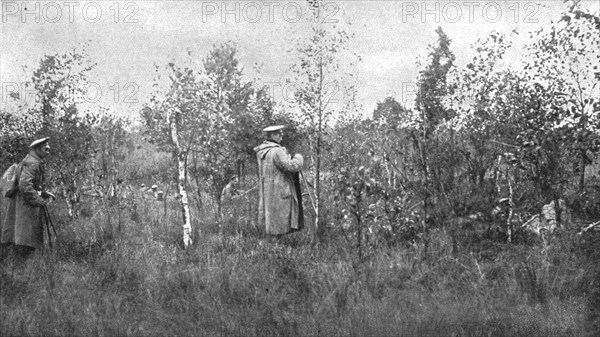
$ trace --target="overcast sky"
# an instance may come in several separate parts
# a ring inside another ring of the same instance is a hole
[[[89,57],[98,64],[89,77],[94,84],[90,96],[92,101],[106,106],[121,114],[136,115],[149,96],[154,75],[154,64],[164,65],[172,60],[199,64],[214,44],[232,40],[238,44],[240,60],[249,79],[257,76],[254,65],[262,63],[260,79],[270,86],[275,100],[280,103],[284,100],[285,80],[290,76],[289,67],[294,61],[294,55],[289,53],[291,37],[306,34],[306,21],[313,18],[303,1],[32,1],[2,1],[1,49],[0,62],[3,106],[8,109],[7,94],[29,78],[43,56],[47,54],[63,53],[90,39]],[[358,102],[366,112],[371,112],[378,102],[392,95],[411,107],[414,83],[418,73],[417,59],[427,54],[427,46],[436,40],[435,29],[440,25],[452,40],[451,48],[457,57],[457,64],[464,64],[471,55],[470,45],[493,30],[504,32],[514,39],[516,46],[509,61],[518,62],[520,49],[528,36],[527,32],[546,26],[560,18],[560,13],[566,8],[562,1],[327,1],[322,18],[325,25],[342,25],[355,36],[348,48],[363,58],[355,71],[358,79]],[[598,0],[584,1],[584,6],[597,13],[600,9]]]

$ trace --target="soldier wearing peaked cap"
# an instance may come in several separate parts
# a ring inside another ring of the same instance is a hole
[[[29,147],[31,149],[33,149],[41,147],[43,145],[47,145],[48,141],[49,141],[49,137],[45,137],[45,138],[38,139],[32,142]],[[48,148],[49,150],[49,145]]]
[[[257,156],[259,171],[259,216],[258,220],[259,226],[264,227],[267,234],[276,235],[285,234],[303,229],[303,220],[302,197],[300,189],[299,173],[303,165],[303,157],[299,154],[291,157],[286,148],[280,145],[283,137],[284,125],[274,125],[261,130],[266,133],[266,140],[254,149]]]
[[[44,189],[45,164],[44,159],[50,154],[49,137],[34,140],[29,147],[31,151],[18,166],[17,171],[18,190],[15,195],[8,199],[8,203],[2,229],[2,244],[14,244],[16,252],[22,257],[28,257],[34,250],[42,247],[44,239],[43,231],[45,206],[51,203],[55,197]]]
[[[137,191],[137,198],[142,199],[144,199],[146,194],[148,190],[148,187],[143,183],[142,183]]]
[[[283,129],[286,127],[283,125],[276,125],[274,126],[270,126],[263,129],[262,131],[266,133],[268,138],[269,135],[272,135],[271,136],[277,133],[281,134]]]
[[[156,184],[151,186],[151,190],[147,192],[149,192],[151,196],[151,199],[155,199],[154,200],[158,199],[158,186]]]

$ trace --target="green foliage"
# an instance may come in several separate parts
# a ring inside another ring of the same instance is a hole
[[[73,50],[65,54],[45,55],[40,61],[38,68],[34,70],[31,82],[26,85],[34,88],[37,95],[36,104],[29,106],[25,103],[18,106],[19,112],[3,112],[3,138],[2,143],[8,145],[3,150],[3,159],[14,161],[17,157],[22,158],[27,151],[27,147],[32,140],[42,137],[50,137],[52,149],[48,164],[48,174],[47,178],[49,186],[63,185],[69,188],[73,187],[89,169],[89,158],[93,144],[92,129],[96,119],[94,114],[81,112],[79,108],[85,94],[84,90],[87,84],[87,74],[95,66],[89,61],[84,44],[82,51]]]
[[[513,70],[501,66],[507,49],[511,48],[511,42],[502,34],[493,31],[488,37],[478,40],[472,47],[477,53],[464,69],[454,69],[450,74],[449,84],[452,88],[452,93],[445,98],[447,106],[458,113],[452,124],[457,131],[456,135],[462,144],[456,144],[460,147],[459,154],[466,165],[466,177],[461,177],[462,182],[466,178],[473,184],[483,185],[486,172],[492,169],[498,156],[515,149],[513,142],[516,136],[516,129],[521,121],[514,115],[512,110],[517,103],[512,103],[520,98],[520,91],[512,89],[519,84],[519,79]]]
[[[460,163],[452,125],[447,125],[454,116],[455,112],[444,105],[445,96],[451,94],[453,88],[447,84],[447,75],[453,66],[454,56],[450,49],[451,41],[439,26],[436,30],[438,38],[435,44],[429,46],[430,52],[424,69],[420,71],[417,85],[418,89],[415,105],[418,114],[413,114],[411,136],[416,155],[415,168],[420,176],[421,191],[420,195],[423,203],[421,210],[422,214],[423,227],[433,220],[440,220],[438,215],[433,216],[432,209],[432,203],[442,204],[443,199],[448,199],[448,190],[454,189],[456,172]]]
[[[579,9],[576,2],[563,16],[561,21],[546,30],[541,29],[535,32],[536,40],[527,48],[532,61],[525,65],[524,77],[527,81],[540,83],[549,93],[545,94],[546,104],[546,112],[556,119],[555,123],[560,130],[554,137],[559,144],[571,151],[570,155],[578,161],[576,170],[579,174],[579,190],[583,189],[585,182],[585,167],[590,164],[600,150],[600,102],[597,97],[600,89],[600,79],[598,65],[600,58],[600,29],[598,25],[600,18],[595,14],[585,12]]]
[[[503,59],[511,44],[505,36],[493,31],[489,37],[480,40],[472,47],[476,53],[473,59],[465,68],[452,71],[449,83],[451,90],[446,98],[446,106],[458,114],[452,123],[459,141],[458,155],[465,162],[470,183],[484,185],[486,176],[493,172],[498,183],[500,156],[508,158],[516,154],[512,175],[517,178],[516,185],[528,186],[531,181],[535,190],[530,200],[523,200],[539,207],[552,199],[563,197],[572,187],[573,174],[579,174],[579,190],[585,189],[584,167],[590,164],[598,152],[598,105],[594,94],[598,87],[598,80],[594,66],[598,62],[599,39],[596,31],[594,15],[582,13],[575,5],[563,17],[561,21],[532,34],[526,47],[527,57],[522,69],[504,66]]]
[[[88,82],[87,77],[87,73],[94,68],[95,64],[91,63],[86,53],[87,43],[82,46],[82,51],[73,50],[65,54],[45,55],[41,61],[39,66],[33,73],[31,84],[36,91],[41,105],[39,111],[43,117],[46,124],[50,119],[61,116],[74,105],[81,102],[86,93],[85,90]]]
[[[254,82],[245,82],[237,57],[237,47],[232,43],[225,43],[214,47],[204,61],[204,71],[186,67],[182,68],[172,63],[168,65],[170,88],[166,93],[157,92],[148,106],[143,109],[141,113],[150,142],[157,145],[162,150],[173,153],[174,149],[169,122],[177,123],[184,161],[195,184],[200,197],[202,186],[209,186],[208,191],[220,207],[219,199],[223,188],[235,174],[241,174],[240,170],[249,162],[254,162],[254,153],[252,148],[261,141],[259,130],[267,123],[286,117],[273,117],[273,104],[265,88],[255,88]]]
[[[321,209],[322,199],[321,175],[323,170],[322,161],[325,152],[329,147],[327,136],[334,121],[342,115],[356,113],[355,98],[356,93],[351,71],[361,59],[356,55],[349,51],[348,44],[352,36],[345,29],[334,26],[328,27],[318,22],[309,26],[310,34],[308,38],[297,39],[292,50],[299,59],[290,67],[294,75],[293,82],[295,86],[294,99],[295,107],[300,110],[299,119],[308,139],[312,169],[314,173],[315,204],[317,216],[314,223],[315,234],[319,232],[319,222],[323,220]],[[316,1],[310,4],[314,15],[318,15],[321,2]],[[342,99],[340,103],[338,96]]]
[[[253,147],[261,141],[259,130],[269,123],[273,112],[274,104],[268,94],[267,87],[256,88],[254,82],[247,82],[243,80],[243,70],[239,65],[237,46],[231,42],[229,42],[213,47],[203,64],[207,75],[214,79],[216,85],[224,96],[224,100],[227,104],[232,121],[227,127],[227,137],[232,140],[230,145],[238,158],[236,160],[237,164],[246,162],[250,160],[254,161],[254,155]]]
[[[381,246],[391,246],[416,239],[419,232],[418,215],[411,201],[414,197],[414,190],[407,188],[407,179],[390,158],[398,153],[385,151],[394,148],[394,135],[388,135],[381,126],[369,120],[360,120],[356,118],[346,118],[337,125],[335,130],[338,136],[333,143],[332,152],[333,156],[329,161],[330,175],[325,181],[332,188],[330,192],[335,197],[332,207],[335,211],[335,218],[339,219],[338,228],[356,249],[358,253],[358,261],[362,261],[364,257],[374,249]],[[347,157],[346,153],[354,153]]]
[[[422,119],[423,127],[426,131],[426,138],[438,124],[453,117],[452,112],[444,107],[443,102],[443,97],[450,93],[446,79],[448,73],[453,66],[455,57],[450,48],[451,40],[444,32],[440,26],[435,31],[438,36],[437,44],[429,46],[430,51],[428,63],[419,75],[417,96],[415,103],[416,109],[423,114]]]
[[[41,121],[36,115],[28,113],[20,114],[2,111],[0,114],[0,141],[3,145],[0,149],[0,171],[4,172],[9,166],[22,160],[28,151],[28,147],[32,140],[32,135],[41,127]]]

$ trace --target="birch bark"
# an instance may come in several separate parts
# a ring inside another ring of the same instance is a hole
[[[177,113],[174,114],[168,110],[167,115],[171,135],[171,139],[175,147],[175,152],[177,160],[178,178],[178,194],[179,192],[183,218],[183,240],[184,248],[186,248],[192,244],[192,236],[191,219],[188,200],[187,192],[185,188],[185,183],[187,172],[186,162],[185,158],[187,152],[183,150],[179,143],[178,130],[178,122]]]

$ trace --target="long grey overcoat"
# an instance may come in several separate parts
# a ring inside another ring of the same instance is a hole
[[[47,203],[41,196],[41,192],[43,188],[43,164],[40,158],[32,151],[25,158],[18,169],[20,171],[19,178],[19,189],[14,197],[4,199],[5,208],[3,214],[1,242],[38,248],[42,248],[44,239],[43,232],[44,219],[43,207]]]
[[[269,140],[254,148],[257,156],[259,171],[259,194],[258,223],[260,227],[264,226],[267,234],[275,235],[280,234],[285,234],[291,231],[300,230],[303,226],[302,221],[303,217],[300,202],[301,194],[299,190],[299,183],[294,181],[294,172],[296,175],[301,169],[302,164],[297,158],[292,159],[286,149],[277,143]]]

